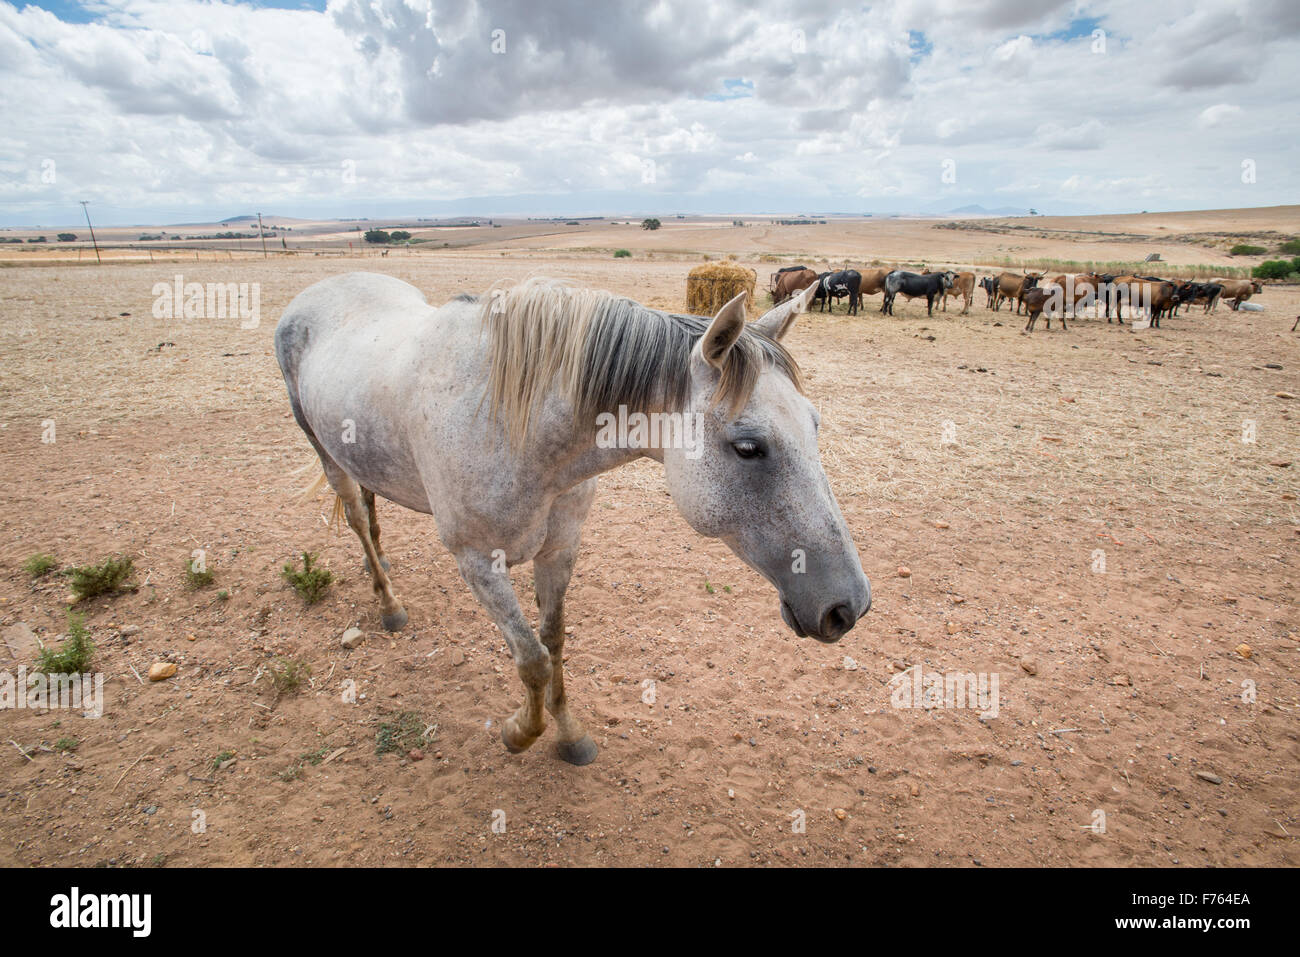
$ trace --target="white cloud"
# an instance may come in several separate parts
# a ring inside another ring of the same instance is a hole
[[[43,10],[0,0],[0,87],[6,91],[5,136],[0,144],[0,216],[10,222],[69,222],[79,199],[92,199],[106,220],[197,219],[197,210],[355,215],[390,207],[420,214],[425,204],[465,197],[552,196],[556,212],[592,191],[602,204],[711,208],[941,210],[991,197],[1054,211],[1277,203],[1293,201],[1300,179],[1292,164],[1300,118],[1291,64],[1300,54],[1300,6],[1286,0],[1200,0],[1195,10],[1114,0],[991,0],[890,0],[852,11],[831,0],[727,0],[591,7],[576,0],[331,0],[324,11],[260,8],[247,3],[145,0],[87,4],[92,22],[71,24]],[[1238,171],[1244,142],[1267,175],[1243,186]],[[1092,52],[1092,29],[1107,33],[1105,53]],[[956,183],[940,179],[945,159],[955,162]],[[41,176],[47,158],[56,161],[57,180]]]

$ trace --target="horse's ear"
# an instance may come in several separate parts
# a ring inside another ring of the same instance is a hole
[[[723,368],[727,354],[743,332],[745,324],[745,300],[748,294],[741,293],[723,306],[715,316],[699,343],[699,350],[706,362],[718,369]]]
[[[770,338],[778,341],[783,338],[792,326],[797,315],[805,311],[817,290],[818,284],[814,283],[794,294],[789,300],[766,313],[752,324],[752,328]]]

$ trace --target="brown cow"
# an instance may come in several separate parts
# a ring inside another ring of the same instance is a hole
[[[946,311],[946,301],[949,296],[956,297],[961,296],[964,300],[964,306],[962,310],[962,314],[968,313],[971,303],[975,286],[975,274],[971,272],[956,272],[952,287],[945,287],[941,293],[943,311]],[[922,269],[922,274],[927,274],[931,271],[927,268]]]
[[[1262,293],[1263,285],[1260,281],[1252,280],[1237,280],[1214,278],[1210,282],[1222,285],[1223,289],[1220,298],[1228,302],[1232,310],[1238,310],[1241,303],[1250,299],[1252,295]]]
[[[885,278],[892,271],[888,268],[864,268],[861,272],[860,299],[868,295],[884,293],[885,289]]]
[[[1064,306],[1068,306],[1072,315],[1077,319],[1080,306],[1090,306],[1096,301],[1099,282],[1095,275],[1084,274],[1074,275],[1063,274],[1055,277],[1048,283],[1042,284],[1061,287]]]
[[[1167,281],[1147,280],[1133,276],[1116,277],[1113,283],[1117,308],[1117,318],[1122,322],[1122,308],[1127,303],[1131,310],[1145,308],[1149,309],[1152,327],[1159,328],[1161,316],[1171,311],[1178,302],[1175,283]]]
[[[776,305],[783,302],[796,293],[801,291],[817,282],[818,274],[812,270],[804,267],[794,268],[774,274],[771,288],[773,301]]]
[[[999,312],[1002,301],[1014,299],[1017,303],[1016,310],[1018,314],[1022,303],[1022,294],[1026,289],[1033,288],[1042,277],[1042,273],[1030,273],[1024,272],[1019,276],[1004,271],[997,279],[996,291],[993,309]]]
[[[1064,288],[1050,283],[1043,287],[1033,287],[1022,291],[1021,298],[1028,314],[1028,321],[1022,333],[1027,335],[1031,333],[1037,317],[1046,311],[1045,320],[1046,328],[1050,330],[1051,317],[1055,312],[1060,318],[1062,331],[1068,331],[1063,306]]]

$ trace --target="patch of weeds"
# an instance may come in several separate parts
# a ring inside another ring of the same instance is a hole
[[[315,766],[320,764],[329,753],[331,749],[329,745],[324,745],[314,751],[305,753],[301,756],[300,760]]]
[[[195,568],[195,560],[187,560],[184,564],[184,572],[186,587],[195,590],[203,588],[212,584],[214,580],[214,574],[204,566],[201,571]]]
[[[31,556],[23,563],[23,570],[33,579],[42,577],[57,567],[58,561],[53,555],[39,553]]]
[[[327,744],[313,751],[303,753],[296,762],[277,774],[278,779],[285,782],[290,782],[300,778],[306,765],[318,766],[331,750]]]
[[[125,583],[133,571],[133,560],[129,558],[108,557],[96,565],[72,567],[68,572],[71,579],[71,589],[74,596],[80,600],[127,590]]]
[[[278,696],[296,691],[311,674],[311,668],[307,663],[297,659],[285,659],[275,658],[268,669],[268,675]]]
[[[228,600],[230,596],[228,591],[224,589],[217,591],[216,596],[218,600],[224,601]]]
[[[704,584],[705,590],[708,594],[715,594],[715,589],[711,583],[706,579]]]
[[[329,570],[315,567],[317,557],[316,553],[302,552],[303,569],[299,571],[293,562],[286,563],[282,570],[282,576],[309,605],[320,600],[333,580],[332,574]]]
[[[230,750],[223,750],[212,760],[212,767],[214,771],[220,769],[221,765],[235,757],[236,753]]]
[[[60,737],[54,744],[54,750],[64,752],[75,752],[79,746],[79,742],[75,738],[67,737]]]
[[[70,612],[68,616],[68,635],[57,652],[46,646],[40,649],[36,665],[38,671],[45,674],[80,674],[88,672],[94,646],[84,622],[84,614]]]
[[[429,733],[432,729],[417,712],[407,711],[398,714],[389,721],[380,724],[376,734],[376,756],[392,752],[405,753],[415,748],[426,746],[431,740]]]

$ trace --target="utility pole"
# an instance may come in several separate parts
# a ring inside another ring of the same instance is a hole
[[[97,264],[102,264],[95,236],[88,212],[88,201],[79,201],[83,208],[91,235],[97,259]]]
[[[263,230],[261,212],[258,213],[259,230],[259,234],[261,241],[264,254],[264,259],[268,258],[268,257]]]

